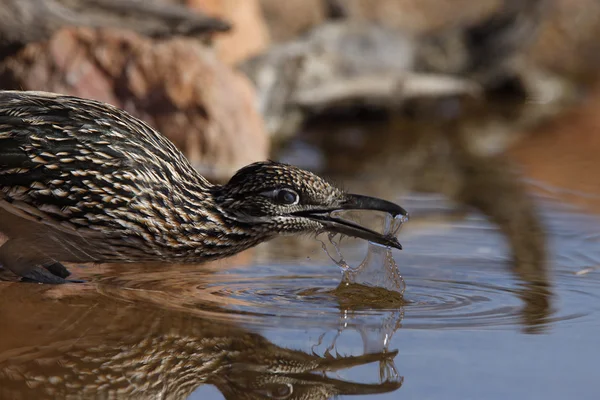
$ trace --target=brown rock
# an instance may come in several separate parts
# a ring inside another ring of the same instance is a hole
[[[600,34],[600,3],[596,0],[554,0],[553,7],[547,15],[540,28],[538,39],[529,53],[529,60],[538,65],[553,72],[573,77],[583,77],[598,76],[598,66],[600,66],[600,42],[598,38]]]
[[[187,6],[224,19],[232,24],[233,28],[227,35],[221,35],[215,38],[214,45],[221,60],[231,65],[236,64],[252,56],[260,53],[268,47],[270,41],[268,30],[263,17],[258,0],[187,0]]]
[[[172,140],[203,171],[214,177],[224,177],[240,167],[256,160],[265,159],[268,153],[268,140],[264,132],[262,120],[255,108],[253,89],[245,78],[218,60],[213,52],[195,40],[181,38],[161,41],[141,37],[135,33],[109,30],[62,29],[46,43],[32,43],[15,56],[5,60],[0,73],[0,85],[5,88],[52,91],[101,100],[118,106],[145,120]]]
[[[405,31],[416,34],[427,33],[437,30],[454,26],[469,25],[489,16],[502,5],[503,0],[328,0],[332,3],[336,3],[348,18],[364,21],[376,22],[390,28],[399,28]]]
[[[325,2],[322,0],[261,0],[261,5],[263,13],[267,22],[271,37],[274,42],[281,42],[290,40],[325,21],[326,17]]]
[[[600,43],[597,39],[600,34],[600,3],[596,0],[484,0],[480,1],[474,0],[324,0],[338,5],[343,11],[346,17],[354,20],[375,22],[391,28],[399,28],[412,34],[427,34],[443,29],[473,26],[505,10],[516,10],[520,19],[535,18],[536,9],[542,10],[538,32],[527,36],[535,39],[526,53],[526,58],[529,64],[569,78],[582,78],[586,80],[599,76],[597,72],[600,65]],[[482,28],[489,26],[486,22]]]

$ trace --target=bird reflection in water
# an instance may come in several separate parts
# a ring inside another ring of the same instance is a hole
[[[101,398],[185,398],[203,384],[212,384],[228,399],[325,399],[338,395],[387,393],[396,390],[403,384],[395,370],[393,359],[398,352],[387,350],[387,343],[379,342],[380,332],[363,332],[370,342],[363,355],[332,356],[335,343],[321,355],[282,347],[232,321],[209,317],[190,307],[189,312],[169,309],[134,299],[131,292],[122,293],[128,301],[116,298],[117,287],[103,295],[89,285],[53,287],[30,285],[24,286],[17,283],[4,283],[0,288],[0,298],[4,305],[10,298],[12,307],[2,309],[3,328],[0,334],[0,398],[27,399],[96,397]],[[394,372],[383,375],[379,383],[360,383],[327,376],[327,372],[338,371],[375,362]],[[348,319],[351,312],[345,311],[347,327],[351,326]]]

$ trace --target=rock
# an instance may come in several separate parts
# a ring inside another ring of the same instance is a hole
[[[554,0],[553,7],[542,22],[538,38],[527,55],[528,62],[544,69],[571,79],[586,79],[597,77],[600,64],[600,42],[598,38],[600,34],[600,2],[593,0]]]
[[[327,0],[331,3],[334,3],[346,18],[358,21],[376,23],[389,28],[398,29],[415,34],[424,34],[429,33],[452,26],[462,26],[474,24],[489,17],[502,6],[504,0]]]
[[[444,29],[425,28],[401,30],[380,23],[364,22],[371,18],[349,15],[345,18],[319,25],[303,36],[271,48],[268,52],[246,62],[242,68],[257,86],[261,111],[266,119],[268,130],[271,134],[285,136],[295,131],[304,118],[311,114],[359,108],[393,111],[402,110],[409,99],[411,105],[424,99],[435,106],[436,100],[483,93],[492,96],[498,93],[520,100],[533,89],[525,86],[530,83],[537,84],[543,81],[534,76],[523,79],[517,61],[526,51],[534,39],[547,4],[547,0],[535,0],[528,2],[505,0],[489,13],[480,12],[476,17],[460,16],[454,24],[445,19]],[[436,11],[431,2],[416,3],[401,0],[393,7],[410,5],[427,14]],[[341,2],[342,7],[362,4],[362,2]],[[385,2],[373,2],[374,9]],[[451,7],[442,1],[440,7]]]
[[[507,9],[521,10],[518,15],[527,17],[528,9],[539,8],[543,14],[537,35],[531,34],[532,46],[525,55],[528,61],[537,67],[543,68],[556,73],[576,78],[583,76],[596,75],[600,61],[600,43],[597,39],[600,32],[600,3],[596,0],[427,0],[322,0],[335,5],[348,20],[371,22],[390,28],[399,29],[414,35],[434,34],[452,27],[462,29],[467,26],[481,25],[485,27],[482,23]]]
[[[308,114],[326,111],[330,109],[357,106],[397,109],[408,99],[470,95],[479,92],[477,84],[457,77],[438,75],[434,71],[421,74],[423,52],[427,51],[427,46],[420,46],[420,42],[412,37],[376,25],[340,21],[324,24],[314,29],[308,34],[292,42],[273,47],[270,51],[243,64],[242,69],[252,80],[258,89],[260,110],[265,118],[268,132],[275,136],[291,136]]]
[[[229,34],[216,37],[213,43],[218,53],[220,59],[228,64],[233,65],[238,63],[267,49],[270,43],[268,30],[263,17],[258,0],[186,0],[189,7],[193,9],[202,11],[222,18],[230,22],[234,27]]]
[[[324,0],[260,0],[261,7],[273,42],[282,42],[290,40],[325,21],[327,16],[325,4]]]
[[[163,4],[153,1],[142,2],[134,0],[81,0],[73,2],[72,0],[3,0],[0,10],[0,46],[15,45],[22,45],[35,41],[44,40],[63,26],[72,26],[105,27],[128,29],[148,36],[161,37],[175,34],[195,36],[229,30],[229,24],[201,13],[191,14],[187,9],[176,4]]]
[[[15,56],[5,59],[0,69],[0,84],[3,88],[52,91],[100,100],[118,106],[145,120],[172,140],[209,177],[224,178],[243,165],[266,158],[268,154],[268,140],[264,132],[262,120],[256,109],[253,89],[246,78],[218,60],[214,52],[196,40],[181,38],[159,41],[143,37],[131,32],[109,30],[69,29],[61,29],[48,42],[30,44]]]

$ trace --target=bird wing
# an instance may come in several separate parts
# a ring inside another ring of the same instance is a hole
[[[150,200],[156,198],[155,193],[162,193],[164,199],[169,197],[168,189],[174,181],[187,182],[191,185],[210,185],[195,170],[170,141],[143,122],[123,111],[104,103],[42,92],[0,91],[0,207],[29,220],[50,225],[65,232],[78,234],[99,232],[137,230],[144,226],[143,218],[152,218],[156,213]]]

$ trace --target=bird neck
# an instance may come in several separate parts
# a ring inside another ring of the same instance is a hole
[[[181,257],[192,260],[205,261],[231,256],[269,239],[272,235],[268,234],[268,230],[255,224],[243,221],[235,215],[227,211],[219,201],[224,187],[212,184],[199,190],[190,191],[174,197],[174,206],[171,211],[174,220],[188,220],[180,224],[175,246],[179,248]]]

